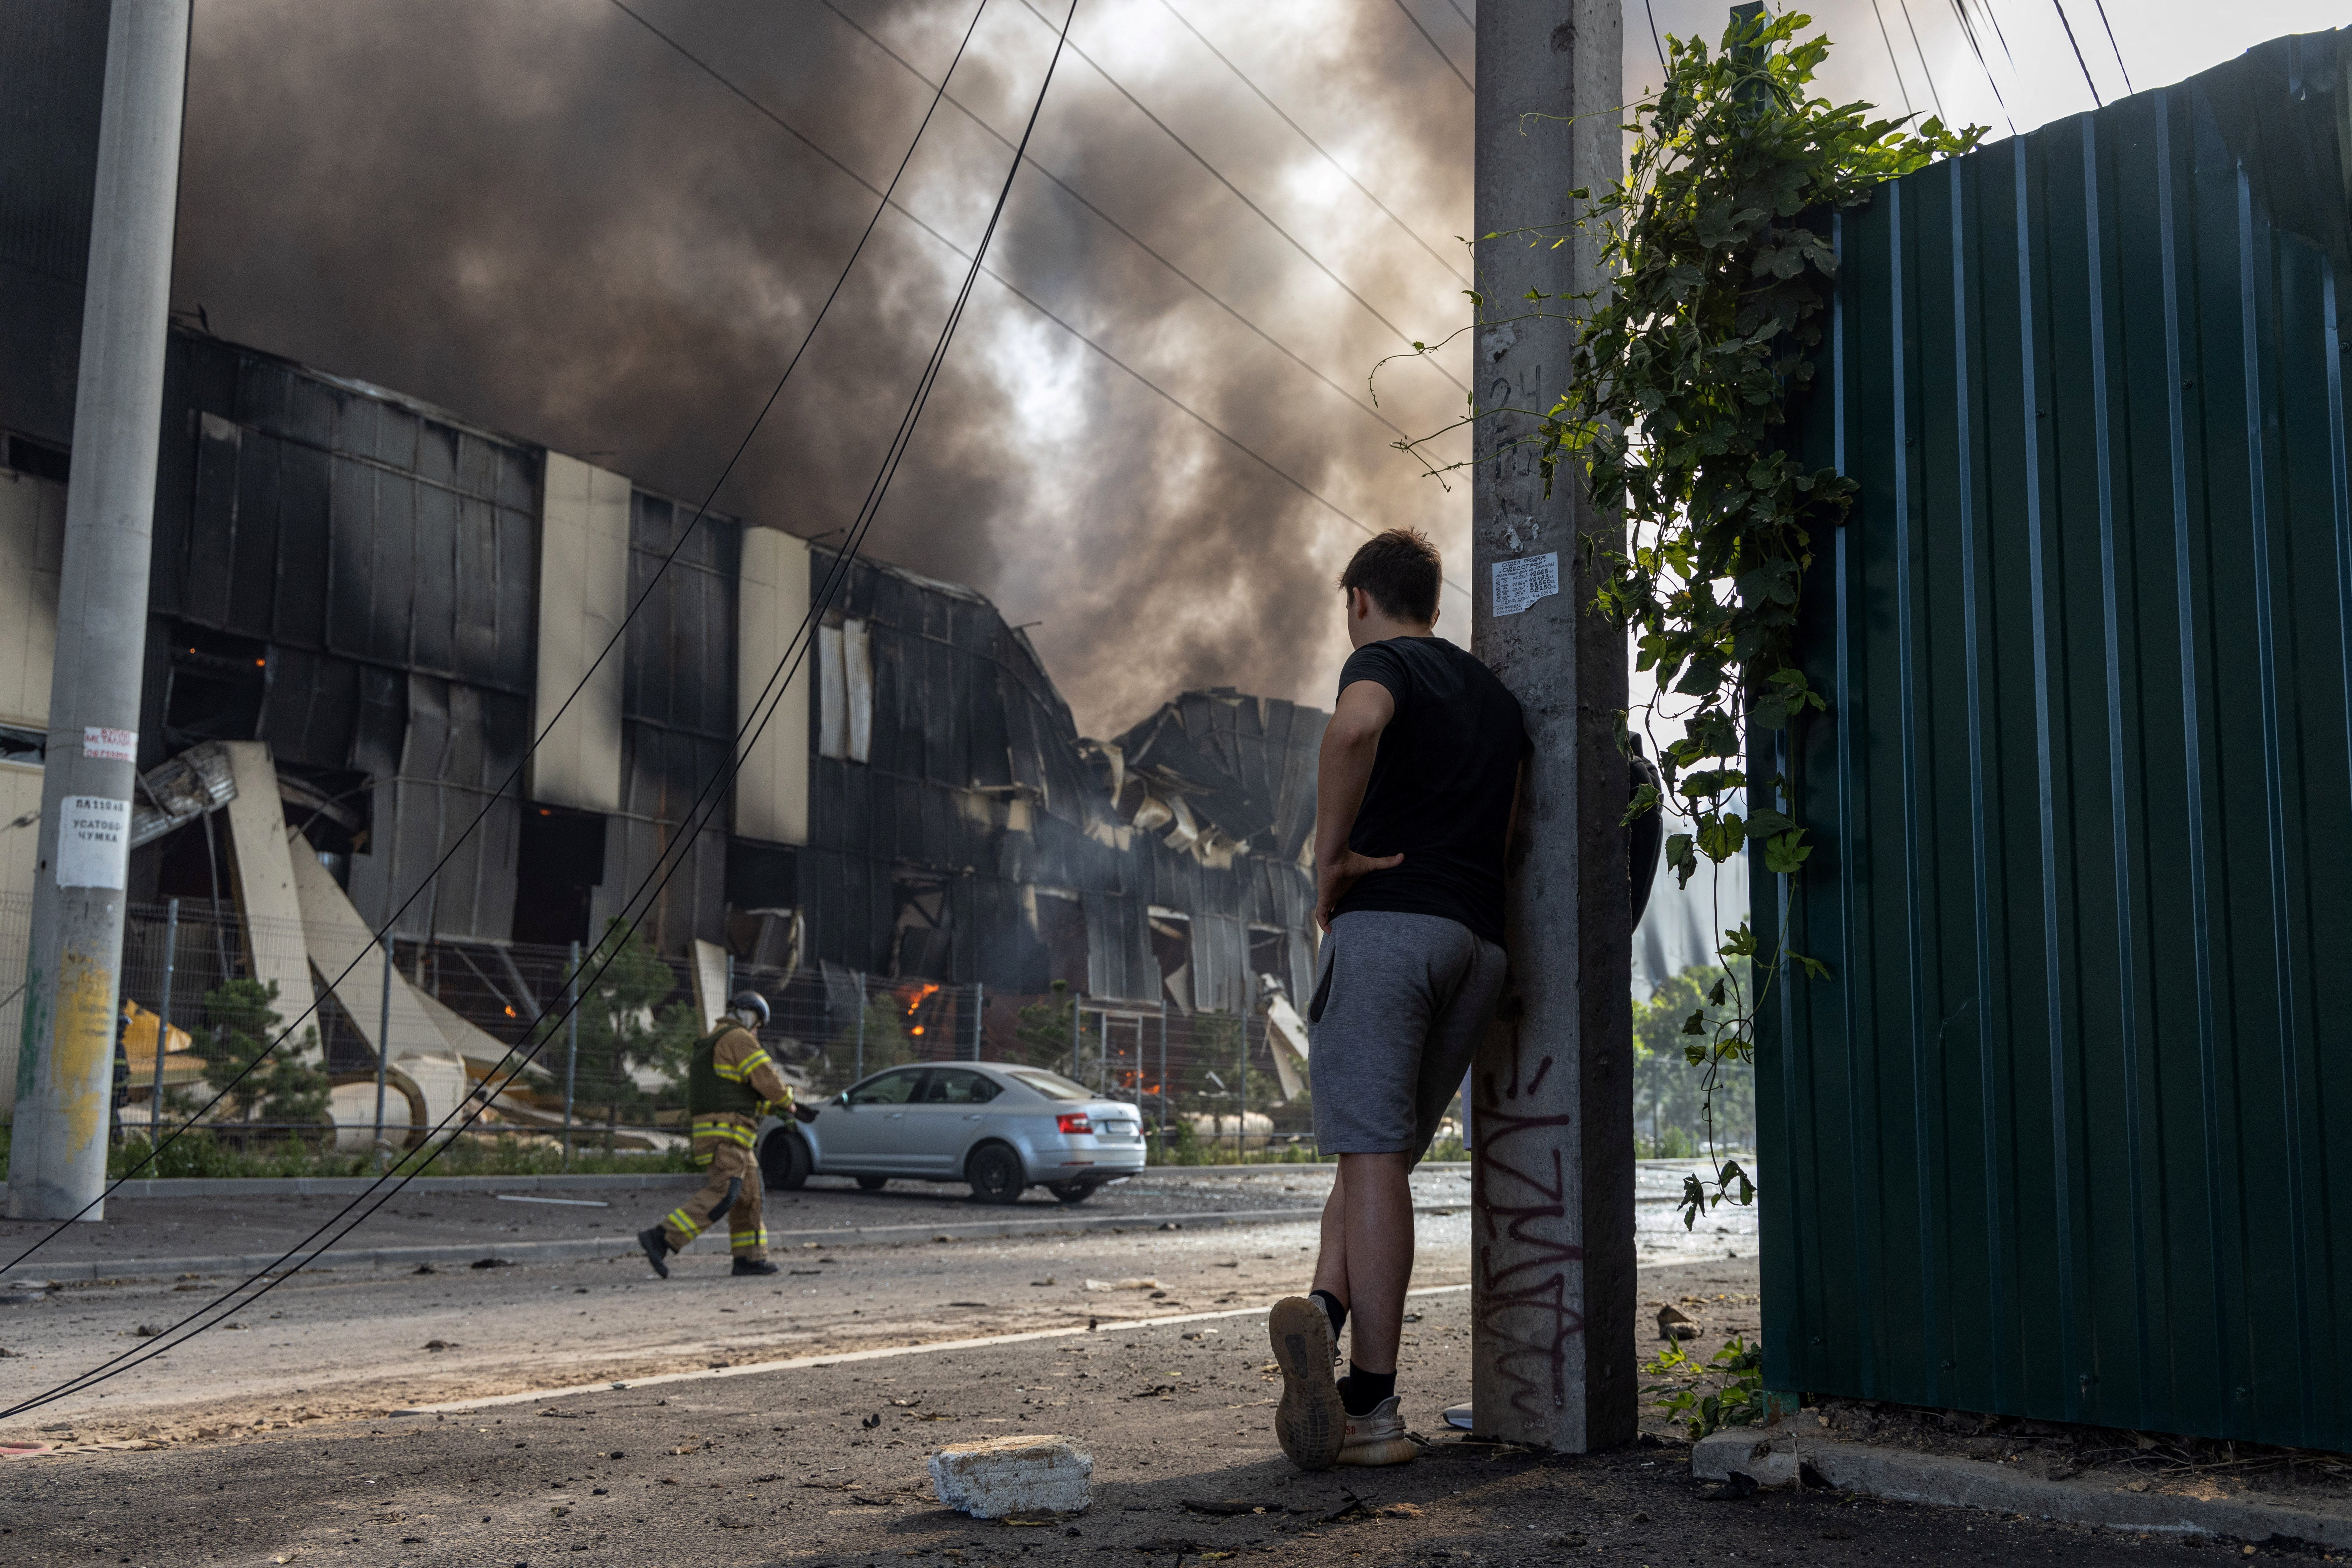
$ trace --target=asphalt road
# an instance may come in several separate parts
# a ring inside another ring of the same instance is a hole
[[[11,1563],[590,1565],[648,1561],[833,1568],[900,1563],[1070,1565],[1262,1557],[1318,1568],[1405,1563],[1517,1568],[1530,1563],[1850,1564],[2213,1563],[2240,1551],[1809,1492],[1705,1502],[1677,1449],[1633,1446],[1594,1458],[1550,1458],[1444,1439],[1402,1468],[1299,1476],[1280,1458],[1267,1426],[1276,1385],[1255,1315],[1209,1324],[1118,1325],[1012,1343],[578,1394],[473,1411],[253,1431],[158,1451],[7,1460],[0,1556]],[[929,1494],[923,1459],[944,1442],[1038,1430],[1076,1436],[1094,1455],[1094,1503],[1079,1517],[1031,1525],[979,1522],[945,1510]],[[1434,1436],[1433,1410],[1467,1382],[1467,1300],[1454,1292],[1421,1297],[1406,1344],[1408,1418]],[[1648,1298],[1717,1294],[1739,1266],[1695,1264],[1645,1275]]]
[[[1004,1207],[974,1204],[961,1185],[903,1182],[866,1194],[845,1179],[818,1178],[797,1193],[766,1193],[766,1222],[772,1231],[804,1231],[928,1224],[1051,1220],[1064,1215],[1090,1219],[1318,1209],[1329,1189],[1331,1166],[1276,1165],[1221,1170],[1159,1169],[1106,1188],[1084,1205],[1066,1208],[1040,1189]],[[103,1220],[66,1226],[0,1219],[0,1268],[38,1240],[41,1247],[9,1279],[44,1279],[43,1270],[97,1266],[116,1278],[135,1278],[178,1258],[235,1255],[275,1256],[334,1219],[349,1201],[345,1196],[283,1194],[110,1199]],[[587,1186],[507,1194],[410,1186],[382,1205],[336,1247],[365,1249],[465,1243],[490,1254],[522,1244],[626,1238],[679,1202],[690,1184],[661,1189]],[[1687,1163],[1643,1161],[1637,1171],[1639,1243],[1644,1265],[1754,1248],[1754,1211],[1719,1211],[1694,1233],[1682,1230],[1675,1206]],[[1467,1165],[1426,1167],[1414,1176],[1415,1203],[1434,1208],[1469,1203]]]
[[[725,1251],[707,1240],[673,1262],[673,1279],[658,1281],[635,1257],[489,1268],[438,1264],[429,1274],[330,1269],[295,1275],[194,1338],[98,1387],[0,1426],[0,1441],[186,1443],[286,1426],[370,1416],[409,1405],[793,1357],[1262,1304],[1307,1287],[1328,1171],[1304,1166],[1242,1176],[1157,1175],[1096,1200],[1135,1222],[1121,1228],[984,1240],[797,1247],[779,1257],[789,1272],[769,1280],[730,1278]],[[104,1283],[0,1293],[0,1407],[130,1351],[237,1284],[233,1279],[127,1274]],[[1466,1171],[1420,1173],[1419,1284],[1466,1284],[1470,1230]],[[817,1189],[783,1195],[782,1214],[834,1215],[839,1224],[951,1219],[994,1213],[926,1187],[874,1194]],[[1737,1252],[1728,1295],[1752,1297],[1752,1215],[1723,1221],[1742,1233],[1683,1232],[1669,1204],[1641,1208],[1644,1252],[1682,1258]],[[480,1234],[466,1219],[541,1208],[443,1193],[416,1200],[440,1237]],[[640,1191],[612,1211],[553,1207],[551,1225],[643,1226],[671,1200]],[[310,1199],[240,1237],[250,1244],[313,1225],[323,1199]],[[1297,1220],[1226,1224],[1214,1210],[1260,1211],[1295,1206]],[[242,1200],[247,1215],[271,1200]]]

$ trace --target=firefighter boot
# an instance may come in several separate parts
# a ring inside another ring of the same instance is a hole
[[[667,1279],[670,1276],[666,1258],[672,1249],[661,1227],[657,1226],[637,1233],[637,1238],[656,1273],[661,1278]]]
[[[779,1265],[764,1259],[755,1260],[747,1258],[738,1257],[733,1260],[731,1273],[733,1277],[772,1276],[780,1272]]]

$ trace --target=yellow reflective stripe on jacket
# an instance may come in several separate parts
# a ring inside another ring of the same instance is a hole
[[[707,1137],[724,1139],[748,1149],[756,1142],[756,1128],[736,1119],[704,1118],[696,1120],[692,1125],[691,1136],[698,1139]]]

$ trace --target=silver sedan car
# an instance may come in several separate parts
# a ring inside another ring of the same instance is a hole
[[[768,1187],[797,1190],[810,1175],[850,1175],[869,1191],[898,1178],[969,1184],[977,1201],[1010,1205],[1029,1186],[1042,1184],[1065,1205],[1082,1202],[1105,1184],[1132,1175],[1144,1167],[1145,1148],[1139,1106],[1107,1099],[1050,1069],[992,1063],[941,1063],[901,1066],[873,1075],[815,1107],[815,1116],[805,1122],[767,1118],[759,1129],[759,1159]]]

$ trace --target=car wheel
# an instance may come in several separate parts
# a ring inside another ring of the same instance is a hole
[[[1096,1189],[1095,1183],[1046,1183],[1047,1189],[1062,1205],[1068,1205],[1082,1203],[1091,1196]]]
[[[812,1160],[806,1145],[801,1138],[792,1132],[781,1130],[771,1134],[761,1145],[758,1157],[765,1187],[772,1190],[796,1191],[803,1186],[811,1170]]]
[[[967,1175],[975,1201],[1006,1205],[1017,1202],[1025,1184],[1021,1160],[1013,1149],[1002,1144],[988,1144],[976,1151],[968,1160]]]
[[[863,1191],[877,1191],[886,1186],[888,1177],[880,1175],[860,1175],[856,1178],[857,1186]]]

